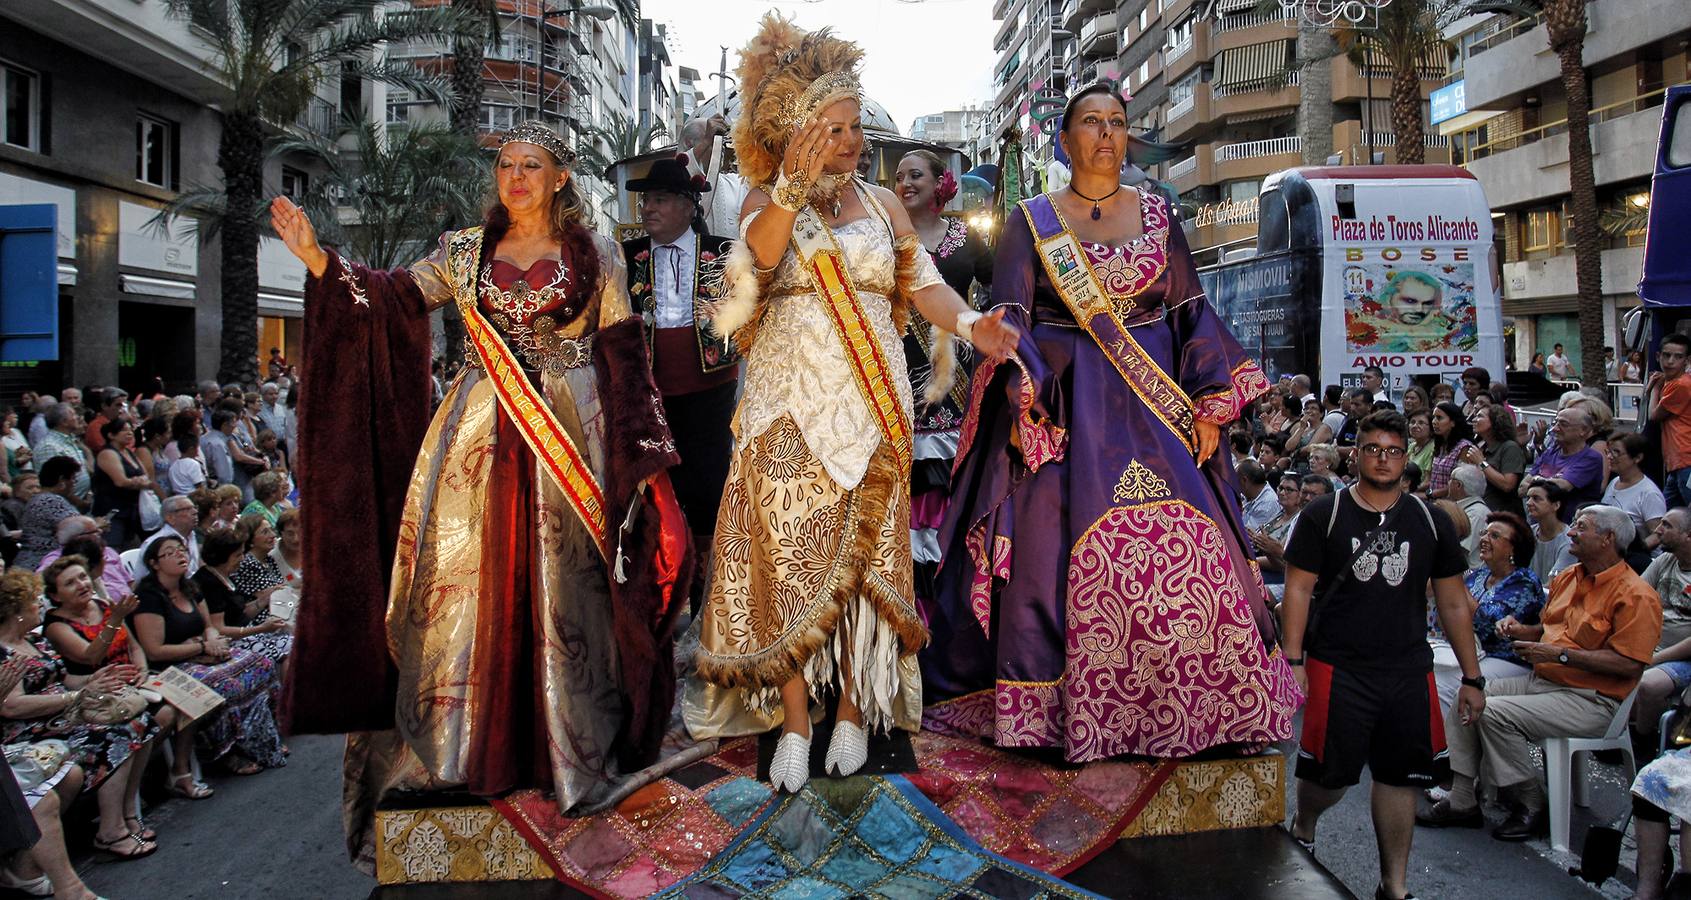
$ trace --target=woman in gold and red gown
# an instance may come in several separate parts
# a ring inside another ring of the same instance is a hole
[[[653,762],[671,710],[674,685],[670,632],[691,572],[691,548],[665,470],[678,460],[649,370],[638,317],[629,309],[620,248],[584,227],[584,207],[569,174],[575,154],[543,124],[525,123],[503,137],[495,169],[499,200],[484,226],[444,234],[434,253],[408,269],[375,272],[322,249],[304,213],[283,197],[271,206],[274,229],[308,268],[302,509],[312,526],[305,564],[313,591],[302,599],[290,712],[301,730],[361,730],[381,726],[379,703],[389,703],[394,730],[357,736],[348,774],[368,803],[389,788],[459,788],[490,796],[524,786],[552,789],[564,811],[601,801],[618,776]],[[385,439],[426,411],[401,384],[427,396],[428,358],[413,345],[432,308],[454,303],[466,323],[466,366],[446,394],[411,459]],[[385,615],[371,624],[370,584],[350,539],[361,530],[367,544],[395,533]],[[392,466],[410,470],[396,522],[381,519],[396,485]],[[369,650],[369,631],[385,623],[385,648]],[[394,667],[384,694],[385,660]]]

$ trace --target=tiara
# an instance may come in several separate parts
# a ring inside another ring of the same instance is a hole
[[[825,73],[802,92],[781,104],[777,121],[786,126],[793,126],[803,121],[811,115],[822,105],[823,101],[831,98],[837,100],[845,96],[856,98],[861,97],[861,85],[855,74],[847,70]]]
[[[512,142],[530,143],[544,148],[563,165],[570,166],[576,161],[577,155],[557,133],[539,121],[530,120],[521,123],[504,134],[498,143],[500,147]]]

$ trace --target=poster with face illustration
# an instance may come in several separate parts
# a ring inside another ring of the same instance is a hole
[[[1321,383],[1346,385],[1359,382],[1365,369],[1375,365],[1384,371],[1394,399],[1410,380],[1432,377],[1452,382],[1468,367],[1484,367],[1500,379],[1504,371],[1502,320],[1495,267],[1491,212],[1479,183],[1469,173],[1444,166],[1427,166],[1410,175],[1391,167],[1361,167],[1331,170],[1327,176],[1308,181],[1322,216],[1316,223],[1321,246]]]
[[[1433,351],[1472,351],[1479,343],[1472,262],[1433,262],[1400,266],[1382,262],[1352,262],[1342,272],[1346,352],[1351,354],[1418,353]]]

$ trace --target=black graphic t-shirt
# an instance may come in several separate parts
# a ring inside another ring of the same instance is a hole
[[[1393,523],[1370,539],[1368,551],[1358,556],[1362,539],[1392,513],[1376,513],[1359,505],[1348,490],[1310,502],[1300,513],[1285,551],[1286,563],[1318,575],[1310,606],[1316,629],[1305,634],[1305,654],[1342,667],[1388,669],[1431,669],[1431,651],[1427,643],[1429,579],[1462,575],[1467,561],[1450,519],[1441,510],[1407,495],[1400,498]],[[1323,602],[1324,593],[1351,559],[1357,559],[1348,578]],[[1340,504],[1335,519],[1333,503]]]

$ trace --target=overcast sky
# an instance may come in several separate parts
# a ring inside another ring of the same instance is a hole
[[[717,80],[707,76],[718,71],[722,46],[729,46],[728,69],[731,75],[737,64],[737,51],[750,39],[763,12],[774,8],[794,18],[807,31],[830,25],[839,34],[858,43],[865,49],[864,86],[869,96],[884,106],[905,134],[915,117],[961,107],[968,102],[981,106],[991,103],[991,76],[996,57],[990,46],[998,24],[991,19],[992,0],[817,0],[779,0],[641,0],[641,16],[669,26],[671,54],[676,64],[698,69],[706,82],[700,86],[707,98],[715,95]]]

